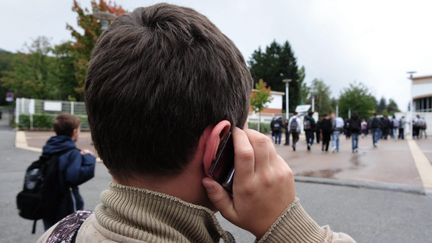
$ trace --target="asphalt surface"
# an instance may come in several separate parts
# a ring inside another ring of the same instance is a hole
[[[303,205],[312,217],[321,225],[330,225],[334,231],[344,232],[350,235],[359,242],[432,242],[432,197],[418,194],[390,191],[317,184],[313,183],[296,183],[297,194],[301,199]],[[0,123],[0,242],[34,242],[43,232],[42,222],[38,223],[37,234],[31,235],[32,222],[19,217],[15,205],[15,196],[22,186],[24,172],[26,167],[38,157],[37,153],[14,148],[15,131],[7,128],[1,120]],[[98,202],[100,193],[110,183],[110,177],[102,163],[98,163],[95,178],[80,187],[81,192],[86,202],[85,208],[93,209]],[[223,227],[231,232],[238,242],[253,242],[254,236],[230,224],[219,216]]]

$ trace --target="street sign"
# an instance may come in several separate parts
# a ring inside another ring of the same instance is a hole
[[[6,102],[9,102],[10,103],[14,101],[14,93],[12,92],[7,92],[6,95]]]

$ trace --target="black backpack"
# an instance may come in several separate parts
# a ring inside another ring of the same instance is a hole
[[[20,216],[26,219],[34,220],[32,232],[34,235],[36,228],[36,223],[38,219],[54,217],[55,211],[68,190],[64,182],[63,176],[61,176],[59,168],[59,156],[66,152],[62,152],[47,156],[42,155],[27,168],[25,175],[23,189],[16,197],[16,201]]]

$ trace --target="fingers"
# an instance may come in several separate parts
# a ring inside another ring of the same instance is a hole
[[[202,183],[206,189],[208,197],[217,210],[221,212],[222,215],[226,218],[230,220],[235,220],[236,216],[236,214],[232,200],[228,193],[224,190],[222,186],[212,179],[207,177],[203,179]]]
[[[254,152],[255,162],[255,173],[258,173],[264,170],[267,170],[269,166],[269,153],[272,145],[270,139],[266,136],[254,130],[249,130],[249,129],[245,131],[253,148]]]
[[[236,173],[235,178],[239,184],[254,176],[255,165],[254,151],[252,146],[249,141],[247,134],[242,130],[237,127],[233,129],[233,140],[235,159],[235,169]]]

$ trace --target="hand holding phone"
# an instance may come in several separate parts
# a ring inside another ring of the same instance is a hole
[[[207,190],[208,196],[212,203],[221,213],[224,217],[234,224],[252,233],[258,238],[262,237],[265,233],[282,213],[295,199],[295,191],[293,174],[287,163],[277,154],[270,138],[265,135],[253,130],[234,128],[232,132],[234,155],[234,164],[235,172],[232,187],[232,195],[225,190],[223,186],[213,179],[207,177],[203,179],[203,184]]]

